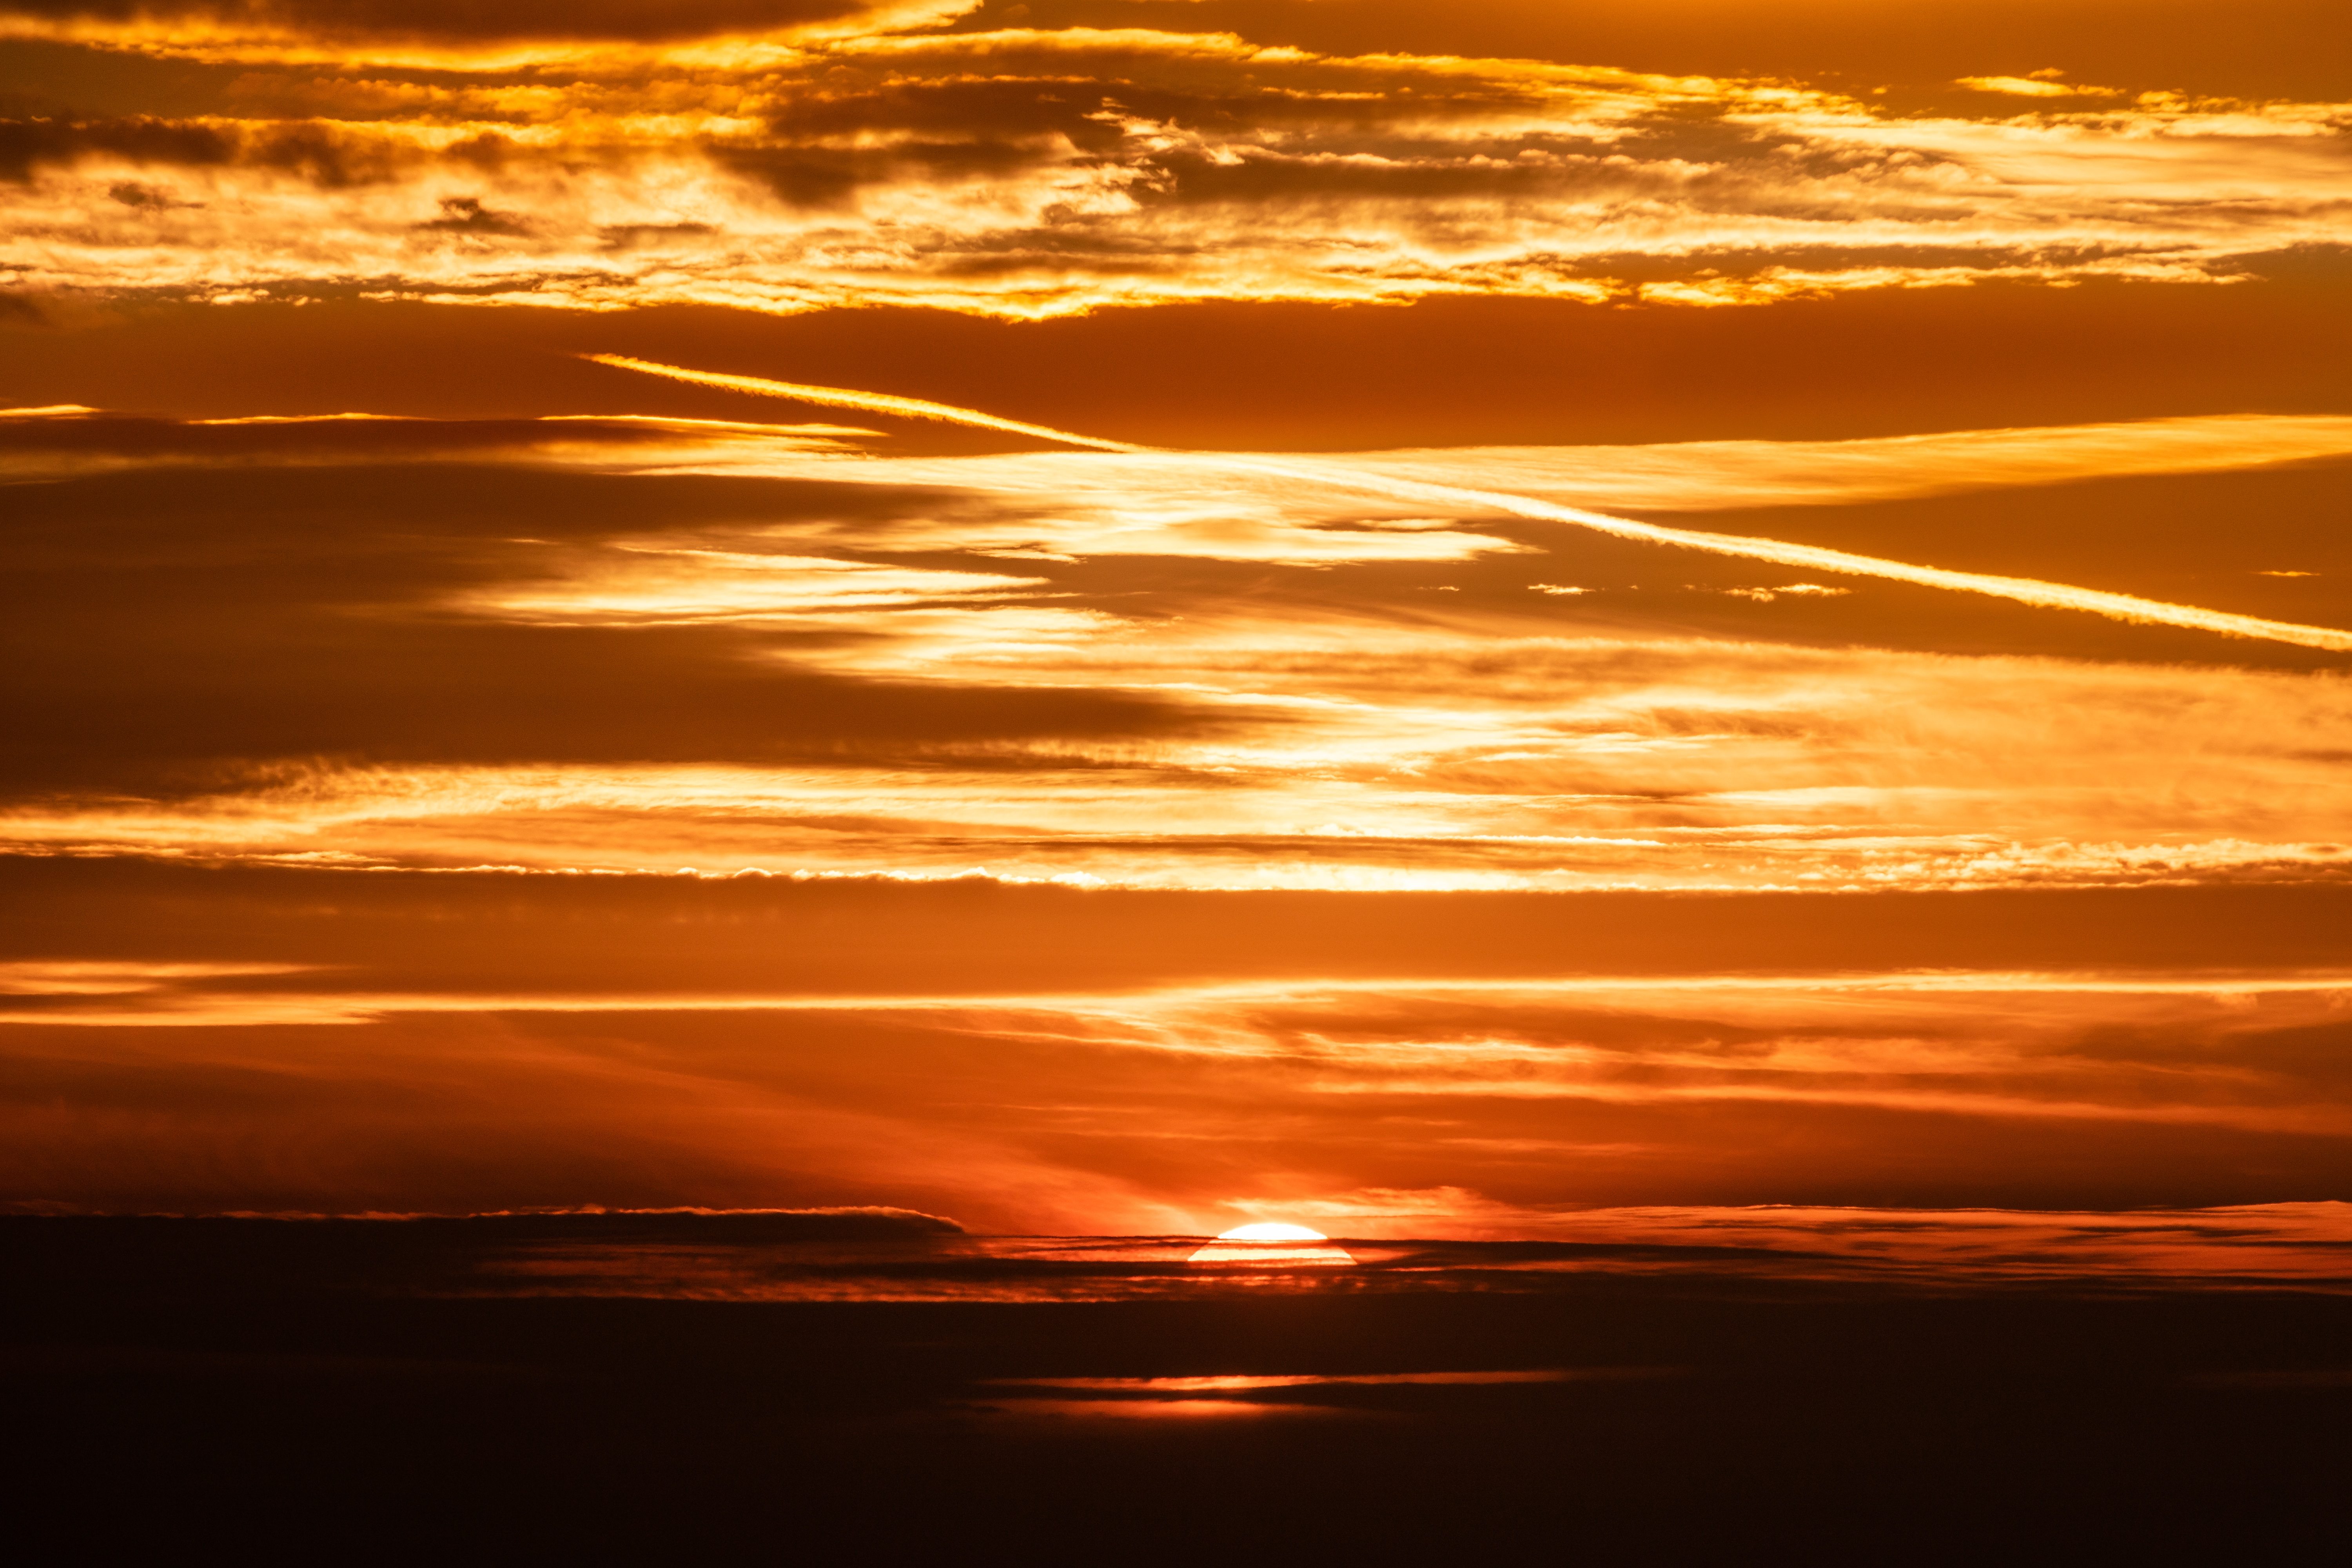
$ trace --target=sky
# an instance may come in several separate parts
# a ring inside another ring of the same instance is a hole
[[[0,801],[0,1202],[41,1212],[469,1213],[574,1206],[905,1207],[991,1234],[1195,1234],[1274,1218],[1354,1237],[1610,1237],[1732,1205],[2067,1211],[2325,1205],[2352,1197],[2352,26],[2333,4],[2155,0],[710,0],[466,5],[382,0],[0,2],[0,416],[11,745]]]

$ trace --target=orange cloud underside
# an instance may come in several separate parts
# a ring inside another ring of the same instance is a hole
[[[2297,66],[2018,20],[1895,34],[1824,0],[1763,34],[1745,9],[1678,44],[1631,8],[1217,5],[1215,26],[1066,3],[472,9],[256,4],[0,10],[0,424],[13,745],[0,789],[0,1204],[179,1212],[897,1205],[995,1232],[1196,1237],[1282,1222],[1361,1246],[1425,1237],[1693,1241],[2032,1275],[2037,1255],[2319,1279],[2352,1170],[2352,404],[2345,391],[2348,105]],[[1916,1235],[1888,1214],[1956,1210]]]

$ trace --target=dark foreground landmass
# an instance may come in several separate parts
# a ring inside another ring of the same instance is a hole
[[[1392,1245],[1381,1267],[1254,1280],[1127,1260],[1115,1246],[1008,1258],[887,1212],[820,1220],[512,1216],[485,1223],[0,1218],[13,1534],[52,1543],[26,1561],[673,1563],[1051,1561],[1773,1563],[2296,1563],[2338,1561],[2352,1540],[2352,1297],[2331,1290],[2058,1279],[2026,1285],[1790,1276],[1728,1248],[1668,1259],[1650,1249]],[[763,1256],[773,1299],[695,1299],[715,1257]]]

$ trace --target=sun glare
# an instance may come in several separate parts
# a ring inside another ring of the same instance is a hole
[[[1329,1238],[1320,1233],[1297,1225],[1276,1222],[1262,1222],[1243,1226],[1222,1233],[1214,1239],[1224,1242],[1324,1242]]]
[[[1196,1265],[1223,1265],[1254,1268],[1354,1265],[1356,1259],[1344,1249],[1331,1245],[1323,1234],[1298,1225],[1278,1222],[1258,1222],[1226,1230],[1191,1255],[1190,1261]]]

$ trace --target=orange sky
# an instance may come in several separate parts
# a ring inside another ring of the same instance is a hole
[[[0,1202],[103,1209],[439,1212],[585,1204],[902,1205],[1000,1231],[1192,1231],[1303,1214],[1395,1234],[1540,1235],[1585,1205],[2265,1204],[2352,1197],[2352,790],[2348,149],[2337,7],[2262,0],[2218,33],[2170,1],[1416,5],[1381,0],[711,0],[662,6],[14,2],[0,6],[0,457],[9,548],[8,956],[0,967]]]

